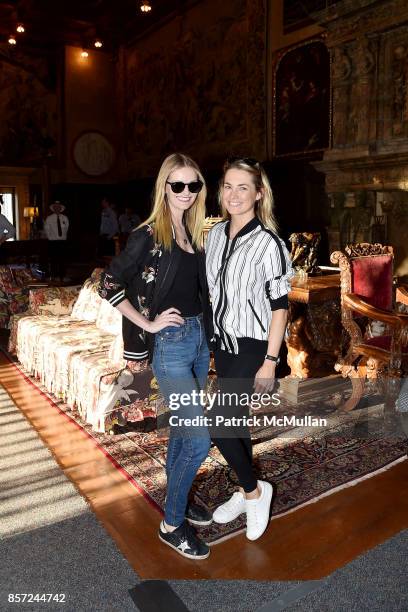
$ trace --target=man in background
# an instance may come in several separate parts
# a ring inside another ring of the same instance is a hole
[[[50,271],[50,275],[51,279],[59,278],[61,282],[68,280],[65,275],[66,269],[66,243],[69,226],[69,220],[67,216],[62,214],[66,207],[57,200],[50,206],[52,213],[45,218],[44,227],[44,231],[47,238],[49,247],[48,251],[49,255]]]
[[[119,216],[120,243],[122,249],[126,245],[127,239],[131,231],[139,225],[140,225],[141,221],[140,217],[134,212],[133,208],[127,206],[124,213]]]
[[[1,204],[3,203],[1,197],[0,202],[0,245],[9,239],[16,237],[16,231],[13,225],[9,221],[6,216],[1,213]]]
[[[107,197],[103,197],[101,204],[102,209],[101,214],[101,219],[99,237],[99,246],[98,251],[100,256],[106,255],[110,256],[115,254],[115,247],[114,238],[119,232],[119,227],[116,213]]]

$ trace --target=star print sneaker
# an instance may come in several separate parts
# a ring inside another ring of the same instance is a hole
[[[189,503],[187,507],[186,514],[186,518],[190,524],[198,526],[207,526],[211,524],[213,520],[212,514],[205,509],[203,507],[193,503]]]
[[[159,539],[172,548],[181,555],[187,558],[195,560],[202,560],[208,558],[210,553],[210,549],[208,545],[197,537],[196,533],[186,519],[179,527],[172,532],[166,530],[162,520],[159,530]]]

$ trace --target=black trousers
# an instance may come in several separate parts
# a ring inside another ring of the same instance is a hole
[[[241,347],[238,356],[219,349],[214,350],[214,356],[221,401],[214,406],[211,411],[212,425],[210,429],[211,438],[237,476],[241,487],[248,493],[257,488],[257,479],[254,473],[253,466],[252,444],[249,429],[246,425],[231,426],[227,424],[215,426],[217,416],[224,417],[225,421],[233,417],[240,418],[249,414],[249,405],[241,405],[241,401],[234,404],[228,397],[238,394],[240,398],[253,393],[253,382],[256,373],[263,363],[267,348],[267,342],[252,340]]]
[[[48,244],[49,268],[50,276],[53,278],[59,278],[61,281],[65,275],[66,269],[67,245],[65,240],[49,240]]]

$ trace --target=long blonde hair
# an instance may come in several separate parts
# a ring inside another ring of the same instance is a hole
[[[205,218],[205,203],[207,192],[204,178],[196,162],[186,155],[179,153],[174,153],[165,158],[162,164],[157,177],[153,194],[153,199],[152,212],[145,222],[139,227],[153,223],[154,238],[155,242],[161,244],[165,250],[171,250],[172,246],[173,238],[171,215],[166,196],[165,188],[167,179],[173,171],[180,168],[187,167],[193,168],[197,172],[198,178],[202,181],[203,186],[192,206],[186,211],[184,217],[185,225],[191,236],[193,245],[198,249],[202,249],[202,234]]]
[[[274,200],[272,190],[266,173],[261,164],[256,159],[241,157],[234,157],[228,159],[225,163],[223,169],[223,175],[220,181],[218,196],[219,203],[222,213],[223,220],[229,219],[229,215],[222,203],[222,193],[225,177],[228,170],[233,169],[245,170],[251,175],[257,192],[261,192],[261,198],[255,202],[255,213],[264,226],[277,234],[278,226],[273,212]]]

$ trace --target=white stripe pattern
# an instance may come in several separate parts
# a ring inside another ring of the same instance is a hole
[[[111,305],[115,306],[125,299],[125,292],[126,291],[122,290],[120,291],[114,295],[108,300]]]
[[[148,351],[140,352],[136,352],[124,351],[123,355],[125,359],[129,359],[131,360],[138,359],[147,358],[148,354]]]
[[[293,275],[289,254],[283,241],[274,233],[266,229],[259,223],[246,233],[240,236],[234,241],[229,241],[225,232],[226,222],[221,222],[210,230],[206,245],[206,263],[208,284],[212,303],[215,332],[221,339],[222,348],[232,353],[238,353],[237,338],[252,338],[267,341],[271,320],[273,315],[270,302],[288,294],[290,290],[290,279]]]

